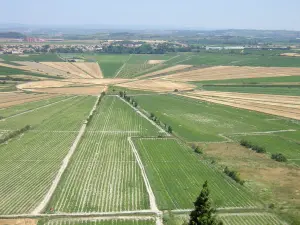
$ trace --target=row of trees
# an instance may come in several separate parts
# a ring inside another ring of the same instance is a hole
[[[29,130],[31,127],[30,125],[26,125],[26,126],[20,129],[9,133],[3,137],[0,138],[0,144],[4,143],[9,140]]]
[[[171,126],[166,124],[167,123],[162,123],[157,116],[156,117],[154,113],[150,113],[150,114],[149,118],[153,121],[157,123],[159,125],[163,127],[168,133],[172,134],[173,130]]]
[[[96,105],[98,106],[100,103],[102,99],[106,94],[105,92],[102,92],[98,100],[97,101]],[[91,113],[87,119],[87,127],[89,125],[92,120],[94,112],[92,114]]]
[[[131,104],[136,108],[138,107],[138,105],[137,101],[132,98],[133,97],[127,96],[127,95],[125,91],[123,92],[124,91],[120,91],[119,94],[120,97],[125,99],[125,100]]]
[[[271,158],[279,162],[287,162],[287,158],[282,154],[280,153],[274,153],[276,154],[272,154]]]
[[[254,144],[246,140],[241,140],[240,143],[240,145],[250,149],[258,153],[266,153],[266,149],[265,148]]]

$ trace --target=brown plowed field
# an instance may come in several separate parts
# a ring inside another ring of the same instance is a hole
[[[33,219],[0,219],[0,225],[36,225],[38,221],[39,220]]]
[[[188,97],[205,101],[221,104],[239,108],[241,108],[261,112],[274,115],[295,119],[300,120],[300,97],[286,96],[280,96],[278,99],[277,96],[272,95],[235,93],[232,94],[220,92],[196,91],[198,92],[191,92],[181,95]]]
[[[128,82],[133,81],[135,80],[131,79],[67,79],[66,81],[78,84],[87,84],[104,85],[115,84]]]
[[[95,96],[99,95],[102,91],[106,91],[107,87],[105,86],[90,86],[88,87],[69,87],[55,88],[51,88],[33,89],[28,89],[29,91],[45,93],[60,94],[80,95],[91,95]]]
[[[288,67],[253,67],[223,66],[215,66],[217,67],[212,67],[193,70],[185,72],[181,72],[166,76],[161,79],[165,79],[184,82],[189,81],[195,81],[216,80],[225,80],[229,79],[248,78],[270,77],[289,76],[300,76],[300,68]]]
[[[73,84],[72,82],[68,82],[67,80],[60,81],[54,80],[44,80],[46,81],[30,82],[18,85],[17,86],[18,89],[25,89],[40,88],[57,87],[63,87],[68,86]]]
[[[103,78],[103,75],[98,63],[88,62],[79,63],[81,62],[75,62],[77,63],[71,63],[74,65],[91,76],[91,77],[100,79]]]
[[[145,78],[158,75],[167,73],[171,72],[175,72],[179,70],[182,70],[187,68],[194,67],[191,65],[178,65],[170,67],[160,70],[150,73],[147,74],[142,76],[139,76],[139,78]]]
[[[184,83],[173,82],[171,81],[151,80],[139,80],[137,81],[119,84],[115,85],[118,86],[123,87],[131,89],[141,90],[145,90],[157,92],[168,92],[173,91],[176,89],[180,90],[178,91],[191,90],[193,89],[197,86],[193,85]]]

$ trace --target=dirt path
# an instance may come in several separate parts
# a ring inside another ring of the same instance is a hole
[[[41,213],[45,208],[49,202],[55,191],[61,179],[63,174],[67,167],[71,158],[75,151],[85,131],[87,125],[86,122],[84,122],[75,140],[68,153],[64,159],[60,168],[54,180],[53,181],[51,186],[41,203],[36,207],[32,213],[33,215]],[[91,116],[95,110],[97,106],[97,103],[100,97],[99,95],[95,103],[95,104],[90,113]]]

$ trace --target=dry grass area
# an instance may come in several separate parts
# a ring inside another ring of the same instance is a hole
[[[45,65],[41,63],[25,61],[16,61],[14,62],[24,66],[27,70],[29,70],[40,73],[48,75],[61,77],[68,78],[72,76],[65,71],[61,70]]]
[[[55,96],[56,95],[40,94],[27,94],[20,92],[0,92],[0,108],[6,108],[12,106],[35,101],[51,98]]]
[[[71,78],[93,78],[93,77],[80,69],[71,63],[67,62],[41,62],[41,64],[57,69],[66,72],[69,76]]]
[[[161,64],[162,63],[166,61],[167,60],[149,60],[147,63],[151,65]]]
[[[176,90],[174,89],[179,89],[177,90],[181,91],[191,90],[197,87],[194,85],[183,83],[169,81],[153,80],[139,80],[137,81],[119,84],[115,85],[118,86],[123,87],[131,89],[140,90],[144,90],[156,92],[170,92]]]
[[[177,65],[170,67],[160,70],[146,74],[142,76],[139,76],[139,78],[146,78],[148,77],[155,76],[168,73],[173,72],[174,72],[188,68],[193,67],[192,65]]]
[[[77,62],[75,63],[71,63],[74,65],[91,76],[91,77],[100,79],[103,78],[103,74],[100,67],[98,63],[88,62]]]
[[[88,95],[97,96],[102,92],[107,90],[107,87],[105,86],[89,86],[87,87],[68,87],[54,88],[50,88],[32,89],[27,89],[28,91],[44,93],[54,94],[58,94],[77,95]]]
[[[214,66],[216,67],[203,68],[189,71],[185,72],[181,72],[166,76],[161,79],[165,79],[184,82],[190,81],[194,81],[217,80],[225,80],[229,79],[248,78],[272,77],[287,76],[300,76],[300,68],[288,67],[251,67],[243,66],[245,67],[231,66]]]
[[[201,91],[200,91],[195,91],[184,94],[180,94],[180,95],[192,98],[210,102],[226,105],[234,107],[246,109],[265,113],[285,117],[300,120],[300,97],[296,96],[269,95],[263,94],[234,93],[230,92]]]
[[[86,84],[101,85],[105,85],[114,84],[123,83],[131,81],[134,81],[131,79],[67,79],[66,81],[78,84]]]
[[[53,80],[44,80],[46,81],[30,82],[18,85],[17,86],[18,89],[22,89],[23,90],[25,89],[40,88],[59,87],[63,87],[72,85],[73,83],[66,80],[61,81]]]
[[[283,53],[279,55],[283,56],[296,57],[300,57],[300,54],[298,53]]]
[[[38,221],[39,220],[33,219],[0,219],[0,225],[36,225]]]
[[[250,182],[261,196],[259,197],[265,198],[270,201],[271,204],[274,199],[279,205],[286,205],[286,201],[294,206],[300,205],[300,168],[284,164],[270,159],[268,155],[264,154],[260,154],[245,148],[236,143],[213,143],[211,144],[200,144],[203,148],[204,154],[216,160],[218,164],[224,167],[226,166],[239,172],[242,179]]]

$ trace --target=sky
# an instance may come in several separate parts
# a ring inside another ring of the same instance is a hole
[[[1,0],[0,24],[13,23],[33,25],[114,25],[128,27],[133,26],[142,28],[145,27],[159,28],[222,29],[263,29],[300,30],[300,0],[204,0],[148,0],[146,1],[140,0],[40,0]]]

